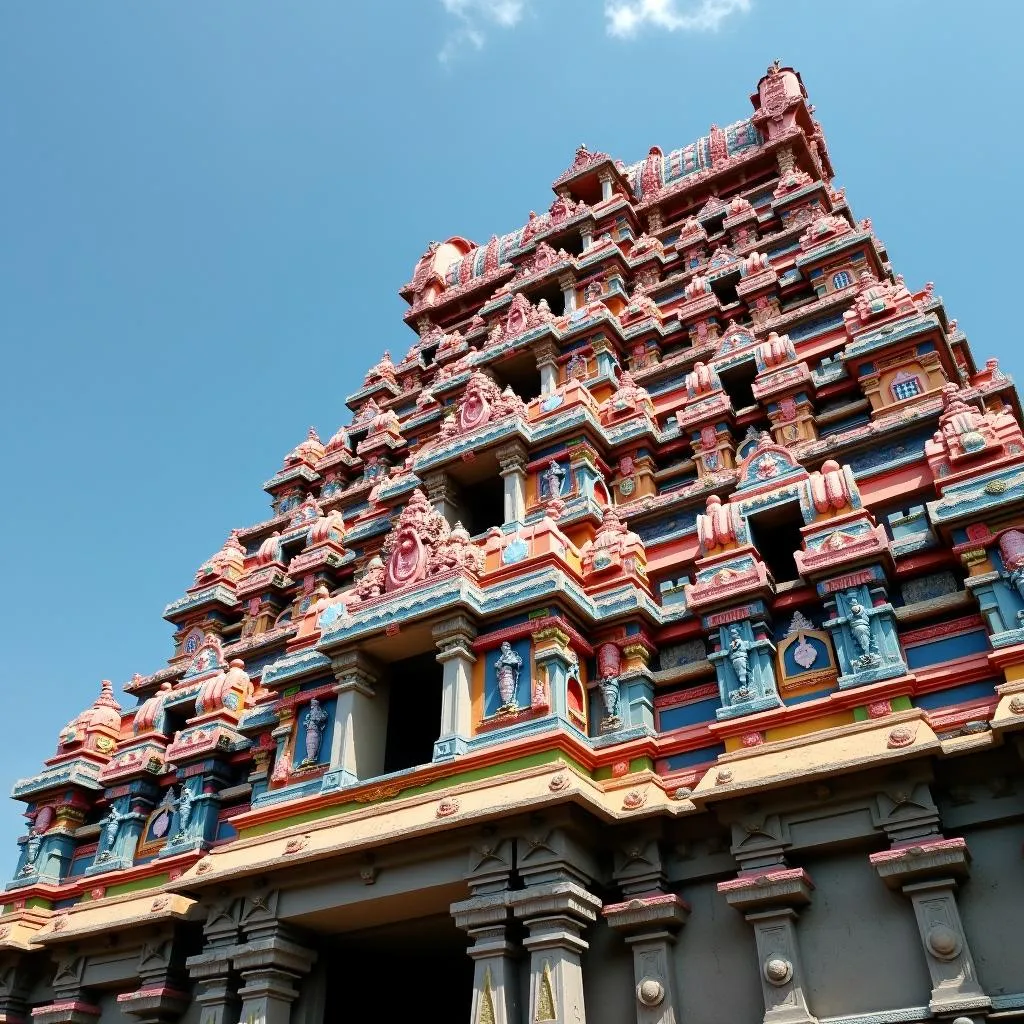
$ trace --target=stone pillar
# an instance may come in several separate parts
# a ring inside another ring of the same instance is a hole
[[[338,681],[335,690],[337,697],[330,755],[330,769],[323,777],[322,792],[331,791],[383,773],[388,708],[386,700],[378,697],[375,688],[379,673],[376,664],[360,650],[344,651],[332,659],[332,667]]]
[[[25,958],[16,953],[7,953],[0,962],[0,1024],[26,1024],[30,1017],[28,1006],[28,1000],[31,989],[31,979],[25,965]]]
[[[519,1019],[518,1004],[518,985],[514,957],[515,948],[506,935],[509,916],[506,892],[477,896],[452,905],[451,912],[458,927],[466,931],[473,943],[468,953],[474,962],[474,982],[472,1006],[469,1024],[517,1024]]]
[[[613,196],[613,173],[606,169],[599,172],[598,179],[601,185],[601,202],[610,200]]]
[[[602,904],[600,900],[575,881],[563,880],[544,883],[511,893],[510,898],[516,918],[524,922],[529,932],[522,945],[530,954],[529,1006],[525,1018],[534,1024],[586,1024],[581,958],[588,945],[583,936],[584,929],[595,920]]]
[[[496,453],[500,466],[500,473],[504,482],[504,524],[508,524],[522,521],[525,517],[526,505],[526,473],[525,468],[528,457],[525,447],[519,442],[512,442],[497,449]]]
[[[448,521],[449,525],[454,526],[459,517],[457,488],[446,472],[440,471],[426,475],[423,482],[429,500],[434,508],[438,512]]]
[[[576,297],[576,282],[574,277],[570,274],[564,274],[558,277],[558,285],[562,291],[564,302],[564,316],[572,312],[577,308]]]
[[[121,994],[116,998],[119,1011],[134,1018],[141,1024],[172,1024],[180,1018],[191,1002],[191,996],[180,977],[181,958],[175,947],[173,933],[168,933],[145,942],[141,951],[137,968],[140,984],[135,991]]]
[[[56,967],[52,985],[54,998],[52,1003],[31,1009],[32,1024],[98,1024],[101,1010],[83,990],[83,981],[88,957],[79,954],[72,948],[55,955]]]
[[[804,870],[781,867],[763,874],[742,876],[736,879],[719,883],[718,891],[724,894],[729,904],[741,911],[754,928],[758,957],[758,971],[762,986],[765,1006],[764,1024],[818,1024],[807,1003],[795,927],[798,908],[810,903],[811,880]]]
[[[969,875],[969,853],[964,839],[947,839],[937,836],[871,855],[870,861],[888,887],[903,892],[912,902],[932,984],[929,1008],[937,1017],[990,1010],[991,1001],[981,988],[961,920],[955,894],[958,880]]]
[[[610,926],[621,933],[633,951],[637,1024],[676,1024],[681,1021],[671,951],[677,933],[689,916],[690,908],[678,895],[660,892],[632,898],[625,902],[604,907],[604,914]]]
[[[206,922],[203,929],[205,944],[202,952],[186,959],[186,968],[195,986],[193,998],[202,1007],[201,1014],[202,1024],[235,1024],[238,1020],[238,999],[232,971],[231,955],[240,936],[239,921],[241,902],[238,898],[228,897],[214,901],[209,907]]]
[[[439,736],[434,746],[433,761],[446,760],[465,752],[472,729],[471,684],[472,665],[477,661],[470,645],[478,630],[467,616],[456,615],[435,625],[432,630],[432,635],[439,649],[437,660],[443,665],[442,696],[442,710]]]
[[[548,340],[537,345],[534,350],[541,381],[541,396],[549,395],[556,391],[558,386],[558,365],[557,361],[559,353],[558,347],[552,342]]]
[[[277,892],[259,892],[246,898],[241,918],[241,925],[245,933],[245,942],[234,949],[232,960],[234,967],[240,972],[242,983],[237,993],[242,1003],[238,1020],[242,1022],[257,1021],[261,1024],[290,1024],[291,1006],[300,993],[294,983],[308,973],[316,959],[316,953],[300,943],[291,929],[276,918]]]

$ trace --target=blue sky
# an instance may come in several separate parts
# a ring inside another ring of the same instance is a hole
[[[313,423],[325,439],[349,416],[342,403],[385,347],[402,355],[412,341],[397,293],[429,240],[459,233],[479,241],[517,226],[551,202],[550,185],[581,142],[633,162],[656,143],[666,150],[747,114],[757,80],[774,57],[801,70],[856,216],[869,216],[911,287],[932,279],[981,357],[998,354],[1008,372],[1020,374],[1019,337],[1011,305],[994,301],[996,288],[1018,293],[1021,65],[1016,50],[1024,8],[1015,2],[726,0],[296,0],[94,0],[0,5],[0,339],[4,358],[0,429],[4,460],[0,686],[5,698],[0,784],[34,772],[54,750],[58,729],[93,699],[103,676],[121,682],[165,663],[171,630],[160,614],[233,527],[266,518],[269,501],[260,486]],[[0,865],[13,864],[21,805],[0,802]]]

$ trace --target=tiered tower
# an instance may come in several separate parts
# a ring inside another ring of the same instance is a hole
[[[631,165],[583,147],[555,182],[551,208],[481,246],[457,236],[429,246],[402,292],[416,339],[399,361],[385,352],[347,402],[353,417],[324,444],[312,429],[267,483],[272,517],[233,532],[163,615],[175,628],[168,666],[131,680],[120,703],[110,686],[60,734],[56,755],[14,788],[29,821],[0,927],[0,1021],[307,1022],[341,1019],[355,1000],[483,1024],[756,1020],[791,1024],[841,1016],[883,1022],[1024,1012],[1024,981],[1011,937],[1024,886],[1019,860],[1024,710],[1024,446],[1017,393],[993,360],[981,367],[930,285],[909,289],[867,221],[853,218],[798,73],[774,64],[758,84],[752,117]]]

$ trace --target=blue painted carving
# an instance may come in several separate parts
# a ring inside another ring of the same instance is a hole
[[[716,712],[717,719],[729,719],[781,706],[774,671],[775,648],[763,623],[754,623],[749,619],[727,626],[720,626],[718,632],[718,649],[709,655],[709,660],[715,665],[721,705]]]
[[[529,546],[527,541],[521,536],[517,534],[511,540],[503,549],[501,555],[501,562],[505,565],[515,564],[524,560],[529,556]]]
[[[539,485],[540,497],[544,499],[555,499],[563,494],[568,473],[567,469],[553,458],[539,475]]]
[[[846,689],[906,674],[908,670],[899,644],[893,608],[886,598],[885,588],[881,585],[862,584],[833,594],[824,603],[829,616],[824,624],[831,634],[838,658],[840,673],[838,683],[839,689]]]
[[[1024,566],[1013,546],[1004,539],[1019,532],[1009,531],[1001,539],[1000,546],[989,549],[988,556],[993,569],[989,572],[968,577],[965,582],[966,588],[974,593],[987,626],[992,646],[999,647],[1024,642]]]

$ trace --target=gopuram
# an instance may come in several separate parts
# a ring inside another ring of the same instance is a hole
[[[551,207],[479,246],[458,236],[429,246],[402,289],[411,344],[399,359],[385,353],[346,402],[352,416],[325,442],[311,429],[265,484],[271,516],[233,531],[163,614],[174,630],[171,657],[116,690],[107,680],[58,736],[54,755],[12,790],[28,819],[0,919],[0,1021],[9,1024],[322,1024],[366,1017],[485,1024],[873,1024],[1024,1019],[1024,771],[1024,438],[1017,392],[994,359],[980,364],[932,286],[905,283],[868,220],[853,217],[799,74],[775,63],[757,85],[750,117],[629,165],[583,145],[554,183]]]

